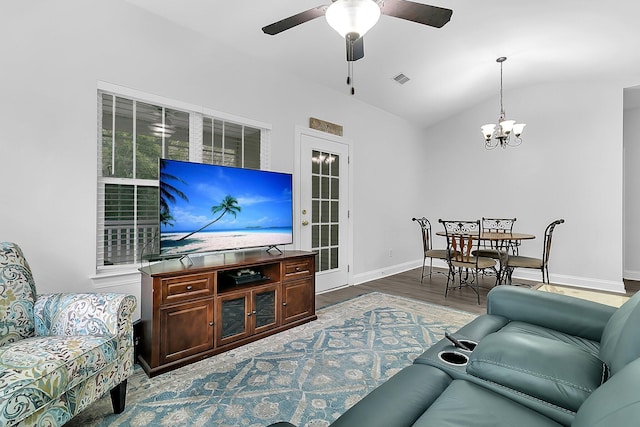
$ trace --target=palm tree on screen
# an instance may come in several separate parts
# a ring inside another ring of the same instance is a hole
[[[169,203],[175,204],[177,197],[187,202],[189,201],[187,195],[177,188],[168,183],[171,180],[175,180],[180,182],[186,184],[182,179],[173,175],[161,171],[160,173],[161,177],[159,205],[160,205],[160,222],[164,225],[170,225],[174,223],[174,218],[170,212]]]
[[[228,213],[236,217],[237,213],[241,212],[241,208],[238,204],[237,199],[230,195],[227,195],[222,201],[219,205],[211,207],[211,211],[214,215],[219,212],[221,212],[219,216],[212,221],[197,230],[190,233],[177,240],[179,241],[183,240],[200,231],[206,228],[221,219],[224,215]]]

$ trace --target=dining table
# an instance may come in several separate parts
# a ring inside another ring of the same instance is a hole
[[[518,242],[535,239],[535,235],[526,233],[504,232],[486,232],[482,231],[476,238],[476,235],[471,235],[473,239],[477,238],[481,241],[490,242],[489,248],[494,249],[506,251],[508,258],[508,249],[513,242]],[[504,260],[500,260],[500,268],[498,272],[498,283],[501,284],[506,267]],[[446,237],[447,233],[444,230],[436,232],[436,235]]]
[[[478,239],[482,241],[487,241],[498,242],[498,246],[510,243],[508,242],[527,240],[535,239],[535,235],[531,234],[524,233],[504,232],[481,232]],[[446,231],[439,231],[435,233],[439,236],[446,237]]]

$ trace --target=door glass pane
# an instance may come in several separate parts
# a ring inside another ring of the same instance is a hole
[[[338,268],[339,217],[338,213],[339,201],[339,185],[340,181],[339,170],[339,155],[331,153],[313,150],[312,155],[312,174],[311,178],[312,186],[312,216],[311,238],[312,250],[318,251],[318,261],[316,265],[316,271],[325,271]]]
[[[329,270],[329,249],[323,249],[319,251],[320,265],[320,271],[324,271]]]
[[[313,150],[315,151],[312,151],[312,172],[313,176],[318,176],[320,172],[320,167],[319,165],[321,160],[320,159],[320,153],[321,152]]]
[[[256,315],[255,324],[256,328],[269,325],[275,323],[275,298],[276,294],[274,289],[270,291],[259,293],[255,295],[255,301]]]
[[[312,185],[312,198],[317,200],[320,196],[320,180],[319,176],[314,175],[311,179]]]
[[[225,338],[244,333],[246,329],[245,296],[230,300],[226,300],[222,302],[222,312],[221,316],[222,322],[222,338]]]
[[[331,250],[330,259],[330,268],[333,269],[337,268],[338,266],[338,249],[335,247],[334,246]]]

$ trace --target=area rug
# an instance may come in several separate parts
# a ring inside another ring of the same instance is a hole
[[[70,422],[67,426],[235,426],[262,427],[277,421],[289,421],[301,427],[325,427],[372,390],[412,361],[433,343],[441,339],[446,331],[454,331],[475,318],[475,314],[381,293],[369,293],[347,301],[318,310],[318,320],[150,379],[138,367],[128,382],[126,409],[122,414],[113,415],[109,396],[99,400]]]

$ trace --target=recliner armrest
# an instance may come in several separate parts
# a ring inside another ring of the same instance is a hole
[[[487,299],[487,313],[504,317],[512,321],[522,321],[599,342],[606,324],[617,308],[602,304],[565,295],[516,287],[501,286],[493,289],[489,292]]]

